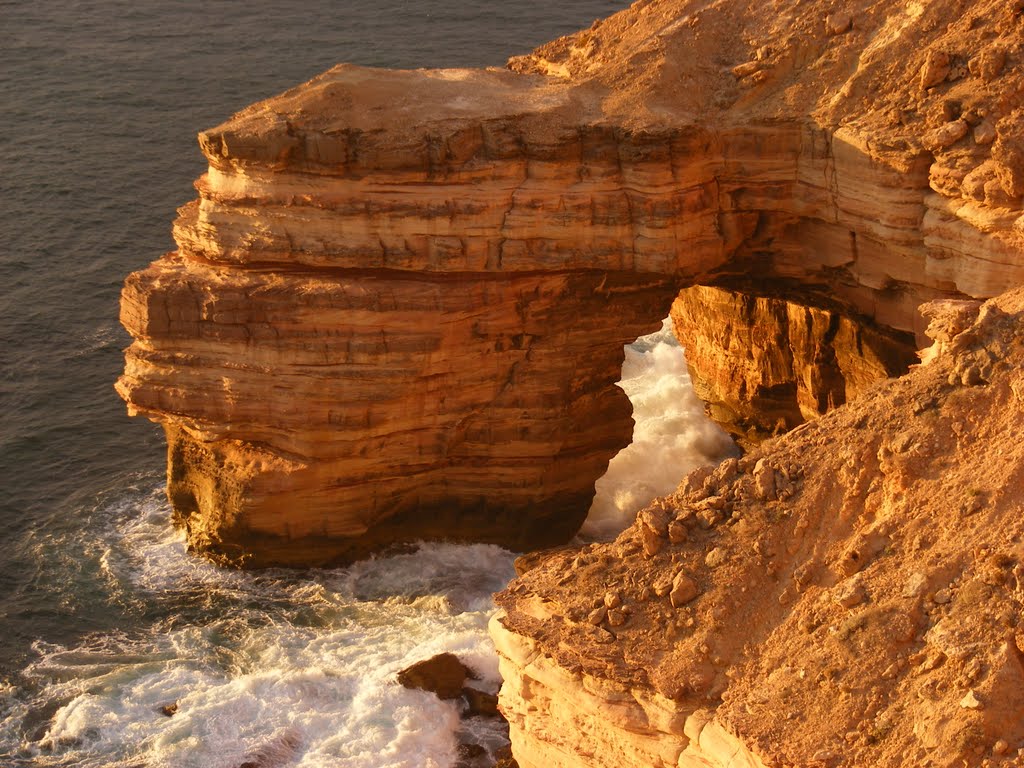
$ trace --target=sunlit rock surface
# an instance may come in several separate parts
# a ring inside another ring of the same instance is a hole
[[[1017,438],[1024,420],[1024,288],[985,302],[940,302],[926,306],[937,348],[928,365],[876,386],[844,406],[715,468],[695,471],[674,493],[653,501],[614,542],[554,554],[495,597],[503,610],[489,625],[501,660],[500,707],[510,722],[514,754],[522,768],[714,768],[764,766],[1006,766],[1019,764],[1024,746],[1024,444]]]
[[[169,442],[169,496],[195,548],[245,564],[319,564],[349,559],[405,539],[436,538],[490,541],[521,549],[566,540],[579,525],[606,462],[630,439],[629,404],[616,386],[624,343],[655,329],[681,287],[722,283],[855,314],[885,328],[920,335],[919,303],[941,296],[987,297],[1024,280],[1020,104],[1019,19],[1011,3],[979,2],[964,10],[946,0],[919,5],[877,1],[841,24],[823,2],[782,2],[767,10],[732,0],[714,4],[665,0],[644,3],[512,63],[511,70],[371,70],[343,64],[200,135],[210,169],[196,184],[200,199],[182,208],[174,229],[178,250],[127,278],[121,319],[134,338],[118,388],[131,410],[164,424]]]

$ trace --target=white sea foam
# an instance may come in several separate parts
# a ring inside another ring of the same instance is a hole
[[[512,554],[490,545],[423,544],[416,552],[364,561],[349,568],[302,573],[274,571],[255,574],[222,570],[187,553],[182,536],[170,528],[167,509],[154,497],[143,502],[134,516],[112,533],[101,562],[112,594],[126,596],[156,613],[147,630],[130,635],[105,634],[72,648],[37,644],[38,660],[25,671],[36,692],[18,697],[12,687],[0,691],[0,749],[21,740],[20,757],[38,766],[143,764],[151,768],[232,768],[257,757],[267,764],[305,768],[441,768],[454,764],[459,731],[473,731],[476,741],[492,751],[503,743],[499,727],[479,721],[460,722],[458,705],[396,684],[396,673],[405,666],[444,651],[454,652],[481,676],[473,685],[494,692],[499,684],[495,654],[485,631],[494,592],[512,577]],[[54,711],[37,734],[15,735],[31,711]],[[176,702],[177,712],[169,718],[159,710]]]
[[[620,386],[633,403],[635,425],[632,443],[612,459],[606,473],[596,484],[596,495],[582,531],[585,536],[600,538],[612,537],[633,522],[638,511],[655,497],[672,492],[689,472],[702,465],[718,462],[737,450],[728,435],[705,415],[704,406],[693,390],[683,351],[672,332],[670,319],[665,319],[661,331],[638,339],[634,344],[625,347],[625,358]]]

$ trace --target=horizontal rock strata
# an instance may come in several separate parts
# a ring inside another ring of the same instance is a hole
[[[680,0],[654,0],[512,63],[513,70],[385,71],[342,65],[199,136],[210,169],[196,184],[200,199],[182,208],[173,232],[179,248],[126,280],[121,319],[134,338],[118,388],[131,410],[163,423],[169,437],[169,497],[195,548],[251,565],[336,563],[414,537],[472,539],[528,548],[566,539],[578,527],[606,461],[630,439],[629,403],[615,386],[624,343],[656,327],[679,288],[717,283],[759,294],[784,285],[786,298],[855,313],[883,327],[921,334],[915,308],[939,296],[992,296],[1024,278],[1019,173],[1020,117],[1016,38],[1017,16],[1004,4],[984,1],[957,15],[957,28],[935,22],[946,0],[913,10],[878,1],[848,25],[825,25],[821,3],[781,2],[771,13],[733,1],[704,7]],[[938,64],[922,87],[919,70],[947,47],[948,73]],[[1006,66],[996,66],[995,47],[1003,42]]]
[[[505,679],[499,703],[511,725],[515,757],[523,768],[770,766],[971,766],[1016,764],[1024,750],[1024,450],[1018,438],[1024,409],[1024,289],[985,303],[943,302],[928,306],[932,333],[940,343],[931,363],[901,379],[881,383],[851,403],[712,470],[697,470],[674,495],[654,501],[615,542],[557,554],[519,578],[496,597],[503,611],[490,623]]]
[[[499,654],[502,682],[501,709],[510,722],[514,752],[519,768],[563,768],[581,766],[620,766],[624,768],[647,768],[651,766],[762,768],[766,765],[735,736],[713,719],[709,710],[666,698],[654,692],[632,688],[610,679],[560,667],[544,650],[544,646],[528,636],[506,630],[507,615],[500,612],[491,620],[490,630]],[[542,607],[532,615],[541,620],[551,618]]]
[[[428,538],[497,542],[520,550],[568,540],[583,520],[593,488],[581,488],[578,473],[600,476],[631,424],[629,402],[614,383],[622,345],[649,328],[644,303],[665,304],[670,298],[663,283],[591,273],[543,273],[512,280],[454,278],[453,282],[370,275],[277,274],[252,271],[225,272],[211,291],[207,269],[164,260],[159,269],[137,274],[127,282],[124,317],[152,335],[131,347],[121,389],[139,412],[173,414],[187,404],[188,413],[165,421],[169,448],[168,489],[174,509],[188,528],[192,546],[248,564],[322,564],[357,557],[394,542]],[[620,348],[594,347],[593,337],[618,337]],[[585,356],[591,367],[578,369],[574,362]],[[361,327],[351,319],[373,319]]]

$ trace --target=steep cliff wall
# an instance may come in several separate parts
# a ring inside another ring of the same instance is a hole
[[[880,379],[901,375],[918,361],[913,334],[885,330],[857,317],[768,297],[760,297],[700,286],[683,290],[672,304],[671,315],[676,336],[685,340],[687,361],[696,394],[706,402],[708,413],[746,445],[786,431],[849,401]]]
[[[511,723],[514,753],[522,768],[794,766],[944,766],[1019,765],[1024,752],[1024,448],[1017,436],[1024,421],[1024,289],[984,304],[940,302],[928,307],[939,355],[904,378],[882,382],[851,403],[712,471],[698,470],[672,495],[653,502],[615,542],[558,554],[513,582],[497,599],[503,611],[491,624],[505,682],[499,704]]]
[[[615,386],[624,343],[655,327],[680,287],[728,281],[735,289],[783,286],[789,299],[856,313],[890,329],[920,333],[915,309],[923,300],[946,295],[989,296],[1024,280],[1022,219],[1020,21],[1015,8],[993,0],[962,9],[950,0],[909,7],[891,0],[863,5],[848,19],[823,2],[781,2],[766,11],[734,0],[714,4],[666,0],[641,3],[586,32],[512,62],[512,71],[381,71],[341,65],[200,135],[210,169],[196,184],[200,200],[182,208],[174,232],[179,249],[126,280],[121,318],[134,338],[118,388],[131,410],[164,424],[169,438],[169,495],[194,547],[249,564],[334,562],[413,537],[469,538],[528,548],[567,538],[582,519],[596,477],[630,435],[629,405]]]

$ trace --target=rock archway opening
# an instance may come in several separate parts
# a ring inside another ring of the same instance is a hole
[[[580,534],[586,538],[605,539],[613,537],[632,523],[637,512],[655,498],[672,492],[689,472],[701,466],[716,463],[739,451],[727,432],[706,415],[705,403],[695,393],[687,366],[684,349],[673,333],[671,317],[666,317],[658,331],[640,337],[633,343],[625,346],[621,380],[618,384],[632,402],[634,426],[632,442],[612,458],[605,473],[595,484],[595,496]]]
[[[755,442],[842,403],[879,377],[900,373],[913,361],[916,306],[935,297],[991,296],[1021,279],[1019,212],[994,213],[955,183],[960,168],[913,142],[888,143],[831,107],[819,115],[807,100],[764,111],[707,109],[689,102],[638,113],[597,84],[511,72],[385,71],[341,65],[200,135],[209,168],[197,184],[200,199],[182,208],[174,229],[177,250],[126,279],[121,320],[134,338],[118,388],[130,410],[164,424],[169,444],[168,488],[196,549],[249,566],[335,564],[362,557],[399,542],[436,539],[496,543],[519,551],[562,544],[577,532],[593,499],[595,481],[632,435],[631,405],[618,387],[623,345],[657,327],[653,309],[671,304],[675,334],[685,341],[694,388],[714,419],[743,441]]]
[[[762,285],[759,293],[749,286],[727,288],[701,285],[681,289],[660,329],[625,346],[621,380],[616,384],[631,400],[634,425],[631,442],[609,461],[607,472],[595,483],[595,496],[580,533],[586,539],[610,539],[633,522],[637,512],[657,497],[671,494],[690,471],[738,454],[766,438],[785,432],[851,400],[878,379],[902,375],[917,361],[913,334],[886,328],[796,287]]]

